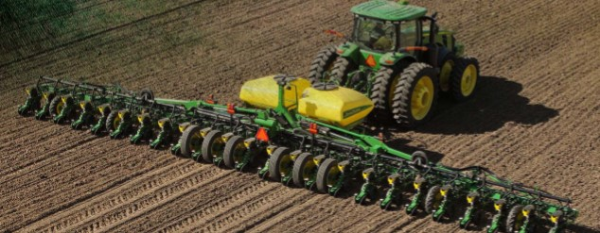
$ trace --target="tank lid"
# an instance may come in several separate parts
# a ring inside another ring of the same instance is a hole
[[[314,83],[312,87],[318,90],[325,91],[334,90],[338,89],[338,85],[331,83]]]
[[[273,77],[276,82],[281,85],[282,84],[286,84],[293,81],[297,79],[297,77],[289,75],[282,74],[278,74]]]

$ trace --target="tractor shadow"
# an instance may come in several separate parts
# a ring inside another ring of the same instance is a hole
[[[576,232],[596,233],[600,233],[600,230],[596,228],[593,228],[591,227],[578,224],[575,224],[567,226],[567,230],[569,231]]]
[[[542,104],[530,104],[530,100],[526,97],[519,95],[523,88],[521,84],[502,77],[482,76],[479,81],[478,88],[473,98],[463,103],[457,103],[452,100],[451,96],[444,93],[439,100],[436,110],[432,119],[424,125],[417,128],[415,131],[419,132],[437,134],[476,134],[494,131],[502,127],[508,122],[513,122],[519,124],[534,125],[546,122],[560,114],[557,110],[547,107]]]

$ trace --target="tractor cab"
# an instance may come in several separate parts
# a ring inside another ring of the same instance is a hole
[[[386,1],[371,1],[353,7],[351,12],[355,14],[354,27],[351,40],[355,43],[362,49],[380,53],[391,52],[400,52],[407,48],[422,45],[422,21],[420,18],[424,16],[427,12],[425,8]]]

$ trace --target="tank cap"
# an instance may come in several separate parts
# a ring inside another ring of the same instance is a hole
[[[338,89],[338,85],[331,83],[316,83],[312,85],[312,87],[318,90],[325,91],[333,90]]]
[[[293,81],[297,79],[298,78],[290,75],[280,74],[279,74],[274,76],[274,80],[279,84],[286,84]]]

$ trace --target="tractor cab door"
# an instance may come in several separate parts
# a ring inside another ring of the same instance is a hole
[[[440,46],[436,42],[436,37],[439,30],[438,26],[437,26],[435,18],[435,14],[431,17],[426,16],[421,18],[420,22],[424,25],[422,28],[422,33],[421,38],[422,42],[421,46],[424,46],[428,48],[427,52],[421,55],[420,60],[426,62],[434,67],[439,67],[438,60],[438,55],[440,51]]]
[[[419,56],[421,52],[416,50],[406,49],[407,48],[418,46],[421,46],[422,42],[422,24],[420,20],[410,20],[406,21],[400,21],[399,24],[400,31],[399,36],[399,51],[407,51],[405,52],[414,56]]]

